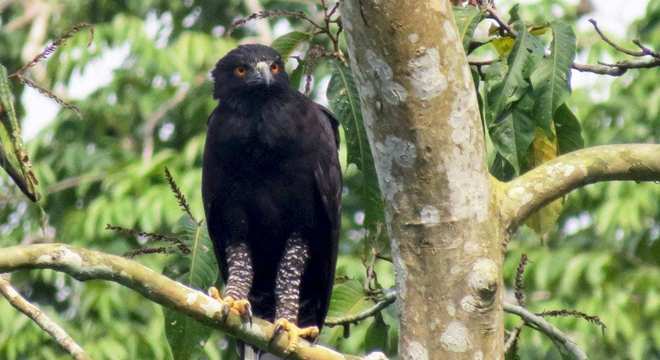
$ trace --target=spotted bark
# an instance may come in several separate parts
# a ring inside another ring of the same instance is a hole
[[[465,54],[452,15],[450,2],[446,0],[345,0],[342,6],[342,19],[346,34],[352,71],[356,78],[365,125],[376,165],[380,188],[386,201],[386,219],[395,264],[400,314],[399,352],[402,359],[496,359],[502,356],[503,340],[501,262],[504,231],[495,215],[493,189],[486,166],[484,141],[475,91]]]

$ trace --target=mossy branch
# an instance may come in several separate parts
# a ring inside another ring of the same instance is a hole
[[[284,350],[288,343],[286,334],[279,335],[269,348],[269,342],[273,335],[274,324],[255,317],[251,323],[242,321],[240,316],[230,312],[223,320],[223,313],[227,310],[223,304],[213,299],[202,292],[183,285],[134,261],[122,257],[76,247],[56,243],[46,244],[22,245],[0,249],[0,273],[26,269],[46,268],[67,273],[77,279],[83,281],[96,279],[114,281],[138,292],[150,300],[187,315],[209,326],[222,331],[238,339],[279,356],[285,356],[289,359],[346,360],[362,359],[356,356],[345,355],[319,345],[314,345],[301,339],[297,348],[292,354],[285,355]]]
[[[623,144],[621,145],[607,145],[588,148],[566,154],[543,164],[505,184],[498,193],[500,197],[500,207],[507,230],[511,233],[533,213],[552,201],[561,197],[572,191],[585,185],[603,181],[630,180],[639,182],[644,181],[660,181],[660,144]]]

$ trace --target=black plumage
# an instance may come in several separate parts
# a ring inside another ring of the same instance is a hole
[[[202,191],[209,232],[214,245],[225,287],[223,298],[233,300],[248,299],[254,315],[272,321],[283,318],[300,327],[322,327],[328,308],[333,283],[340,223],[341,172],[338,157],[338,123],[329,111],[290,87],[281,57],[274,49],[262,45],[242,45],[230,52],[218,62],[212,73],[215,82],[214,97],[220,102],[209,118],[203,165],[203,182]]]

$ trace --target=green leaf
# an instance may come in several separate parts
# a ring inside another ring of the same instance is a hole
[[[530,80],[533,88],[536,100],[536,105],[534,113],[537,123],[546,133],[550,137],[554,137],[551,125],[554,112],[566,99],[570,93],[570,85],[569,80],[570,68],[576,53],[576,40],[573,31],[569,25],[559,21],[555,21],[550,24],[553,34],[553,38],[550,56],[542,59],[535,71],[531,75]]]
[[[389,326],[385,323],[381,314],[377,314],[374,318],[367,331],[364,342],[365,342],[365,351],[370,352],[377,351],[386,352],[388,348],[388,334]]]
[[[509,22],[511,23],[516,22],[521,20],[521,18],[519,14],[520,8],[520,4],[514,4],[509,11],[509,18],[510,16]],[[518,31],[517,28],[516,31]]]
[[[304,32],[294,31],[283,35],[277,38],[273,41],[271,45],[282,57],[286,61],[294,50],[302,43],[311,39],[312,38],[312,34]]]
[[[584,147],[584,140],[582,136],[582,131],[580,123],[578,119],[566,104],[564,103],[555,111],[554,118],[555,125],[559,150],[559,155],[580,149]]]
[[[218,275],[218,269],[213,250],[212,244],[207,232],[206,225],[195,223],[188,215],[184,215],[179,222],[179,226],[182,230],[180,234],[184,242],[191,248],[191,253],[185,257],[180,257],[165,270],[172,273],[177,266],[185,268],[176,279],[186,285],[203,290],[207,289],[216,282]],[[203,350],[204,345],[210,335],[212,330],[193,319],[178,312],[165,309],[164,316],[166,336],[171,349],[173,360],[197,358]]]
[[[364,125],[360,105],[359,96],[351,73],[348,67],[337,61],[332,61],[333,69],[331,79],[328,86],[327,93],[331,109],[340,122],[345,131],[348,153],[347,160],[349,164],[355,164],[362,174],[361,185],[358,192],[362,198],[365,210],[365,225],[369,228],[383,222],[383,204],[372,155]]]
[[[358,280],[350,280],[335,286],[333,290],[328,313],[328,320],[336,321],[340,318],[353,316],[358,314],[373,306],[374,302],[364,293],[362,285]]]
[[[297,67],[290,73],[290,84],[292,88],[297,89],[301,89],[305,79],[304,75],[306,70],[306,63],[302,60],[300,60]]]
[[[489,132],[494,145],[499,154],[510,163],[514,170],[516,175],[521,173],[521,171],[527,167],[528,157],[528,151],[534,137],[534,120],[530,115],[533,105],[533,98],[527,94],[519,101],[515,105],[512,109],[503,114],[497,122],[489,126]]]
[[[490,123],[499,118],[506,109],[513,103],[520,99],[530,85],[527,79],[529,73],[535,64],[541,57],[543,53],[543,44],[541,40],[527,32],[525,25],[521,22],[517,22],[514,26],[518,34],[514,47],[511,51],[507,59],[508,67],[508,71],[503,80],[489,89],[488,96],[489,109],[487,113],[487,120]]]
[[[468,52],[470,43],[473,37],[474,31],[485,15],[479,8],[470,6],[466,7],[454,6],[453,9],[454,16],[465,51]]]
[[[530,151],[530,159],[528,165],[532,168],[557,157],[557,140],[553,133],[552,139],[546,135],[538,126],[535,130],[534,137]],[[540,237],[553,229],[562,209],[562,199],[557,199],[538,210],[527,219],[526,224],[536,232]]]
[[[34,202],[38,201],[39,195],[37,188],[38,182],[32,170],[32,166],[22,141],[20,126],[16,114],[14,106],[14,98],[9,85],[9,81],[7,69],[0,63],[0,166],[7,172],[24,194]]]

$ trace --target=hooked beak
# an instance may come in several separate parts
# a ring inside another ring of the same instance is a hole
[[[255,80],[260,83],[263,83],[268,86],[272,83],[274,79],[272,74],[270,70],[270,65],[263,61],[256,63],[255,70],[256,68]]]

